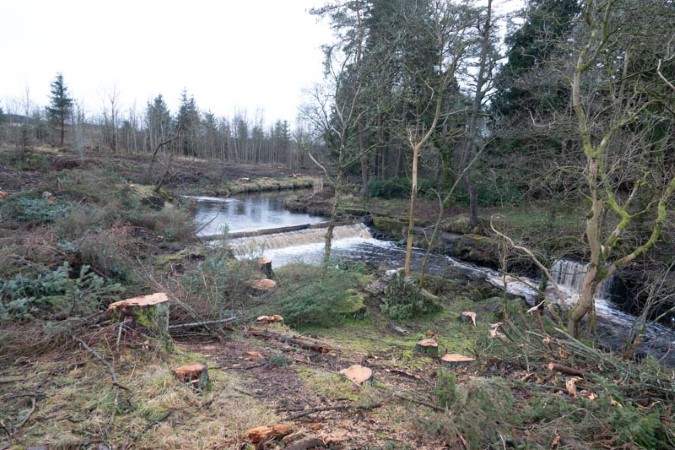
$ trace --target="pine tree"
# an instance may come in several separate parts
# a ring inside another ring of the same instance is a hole
[[[172,123],[171,114],[161,94],[158,94],[152,101],[147,103],[145,120],[148,133],[148,143],[151,150],[154,150],[158,144],[166,140],[169,136]]]
[[[188,96],[187,91],[183,90],[181,94],[181,102],[176,121],[177,133],[179,136],[179,145],[183,154],[187,156],[196,156],[196,144],[199,130],[200,120],[199,112],[197,108],[196,103],[193,96]]]
[[[67,87],[64,82],[63,75],[59,72],[51,85],[51,90],[50,105],[47,109],[48,116],[53,125],[57,126],[60,130],[60,145],[64,146],[65,128],[65,123],[72,110],[73,102],[72,98],[69,97]]]

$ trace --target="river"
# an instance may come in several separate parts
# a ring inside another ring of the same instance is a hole
[[[303,225],[316,225],[326,220],[319,216],[290,212],[284,208],[284,199],[293,192],[275,192],[250,194],[227,198],[190,196],[197,204],[195,219],[199,230],[198,235],[203,238],[210,238],[222,234],[224,229],[233,234]],[[229,239],[228,243],[238,258],[266,256],[271,259],[276,268],[295,262],[318,264],[323,258],[325,228],[307,228],[306,229]],[[356,261],[365,263],[382,270],[396,269],[403,266],[405,252],[402,246],[394,242],[375,238],[367,226],[359,223],[351,225],[341,225],[334,228],[333,257],[336,261]],[[505,277],[497,271],[443,255],[434,254],[429,257],[428,271],[434,275],[463,276],[473,280],[483,280],[514,295],[524,297],[531,305],[536,298],[538,281],[521,277]],[[635,317],[622,311],[603,295],[605,291],[600,289],[596,304],[601,339],[608,347],[618,349],[625,340]],[[547,290],[547,296],[550,300],[568,305],[573,304],[578,297],[579,278],[583,276],[584,265],[572,261],[560,260],[551,269],[558,286]],[[663,359],[668,366],[675,366],[675,331],[657,324],[651,324],[645,334],[646,340],[639,350]],[[414,249],[413,267],[419,269],[425,253],[422,249]]]

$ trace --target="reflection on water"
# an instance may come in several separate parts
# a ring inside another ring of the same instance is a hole
[[[266,193],[249,194],[245,196],[228,198],[202,197],[188,197],[197,201],[197,208],[195,219],[198,226],[198,236],[203,237],[221,234],[225,225],[229,232],[253,231],[258,230],[296,225],[317,223],[323,221],[321,217],[307,214],[290,212],[283,207],[284,200],[289,194],[282,194],[278,192]]]

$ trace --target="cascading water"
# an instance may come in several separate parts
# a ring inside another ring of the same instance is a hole
[[[264,254],[266,255],[271,251],[289,248],[304,247],[316,244],[324,245],[325,240],[326,228],[311,228],[302,230],[233,239],[227,242],[236,256],[244,256]],[[336,226],[333,231],[333,240],[337,243],[348,238],[352,242],[372,239],[372,235],[366,226],[360,222],[356,224]],[[275,265],[279,266],[279,262],[275,261]]]
[[[578,295],[581,291],[583,281],[588,269],[588,264],[584,264],[576,261],[562,259],[554,262],[551,267],[550,272],[556,283],[560,286]],[[613,276],[600,283],[596,291],[596,299],[610,299],[612,286],[614,277]]]

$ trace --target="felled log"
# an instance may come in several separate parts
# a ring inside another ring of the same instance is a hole
[[[473,324],[473,326],[476,326],[476,313],[472,311],[465,311],[461,313],[460,318],[463,322]]]
[[[433,357],[438,357],[438,342],[433,338],[428,338],[422,340],[417,343],[415,347],[415,351],[422,354]]]
[[[246,436],[249,441],[254,444],[258,444],[264,442],[274,439],[277,439],[289,434],[293,431],[293,427],[289,424],[284,423],[281,423],[270,426],[261,426],[250,429],[246,431]]]
[[[555,371],[570,375],[572,375],[584,377],[585,375],[584,371],[574,368],[566,366],[553,362],[549,362],[546,367],[550,371]]]
[[[173,370],[174,375],[182,382],[189,383],[194,387],[200,390],[204,390],[208,388],[209,384],[208,370],[206,365],[199,363],[192,363],[194,364],[184,365]]]
[[[257,262],[259,270],[266,276],[266,278],[270,279],[274,278],[274,273],[272,267],[272,260],[266,257],[260,257]]]
[[[249,335],[261,338],[274,340],[286,343],[308,350],[314,351],[320,353],[329,353],[332,349],[320,341],[308,338],[297,336],[290,336],[265,330],[248,329],[248,333]]]
[[[163,340],[166,347],[170,347],[171,342],[169,334],[169,309],[168,296],[163,292],[147,295],[135,297],[113,303],[109,305],[107,311],[114,319],[122,321],[127,318],[133,319],[133,322],[154,333]]]

